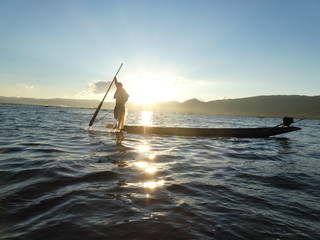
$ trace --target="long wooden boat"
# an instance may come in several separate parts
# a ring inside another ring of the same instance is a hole
[[[302,129],[298,127],[288,126],[284,126],[256,128],[191,128],[169,127],[165,127],[143,126],[135,126],[125,125],[123,131],[127,133],[136,134],[149,134],[164,135],[187,136],[193,136],[216,137],[227,137],[250,138],[264,138],[272,136],[286,133],[294,131],[301,130]]]

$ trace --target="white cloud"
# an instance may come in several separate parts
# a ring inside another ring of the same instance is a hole
[[[111,81],[106,82],[97,80],[98,81],[93,81],[88,84],[88,88],[77,93],[78,94],[73,95],[73,98],[80,99],[99,99],[105,94],[109,87],[111,83]],[[111,92],[115,91],[115,85],[113,84],[109,92],[111,93]]]
[[[89,83],[89,87],[91,92],[95,94],[98,94],[105,93],[109,87],[111,82],[110,81],[108,82],[100,81],[97,81]]]

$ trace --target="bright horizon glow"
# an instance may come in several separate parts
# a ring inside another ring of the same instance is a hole
[[[153,104],[157,102],[163,102],[173,100],[176,96],[177,92],[177,88],[174,84],[175,76],[168,76],[157,74],[142,74],[140,75],[126,76],[126,80],[124,83],[127,81],[129,85],[126,89],[130,94],[130,101],[137,104]]]
[[[249,97],[263,95],[302,95],[313,96],[320,95],[320,47],[320,2],[316,0],[303,1],[299,0],[281,1],[276,0],[260,1],[244,0],[214,1],[206,0],[196,1],[174,0],[153,1],[145,0],[89,1],[85,0],[69,1],[62,0],[50,1],[30,0],[26,1],[0,1],[1,40],[0,45],[0,96],[9,97],[91,99],[101,100],[104,94],[96,90],[103,83],[110,83],[120,64],[124,64],[118,76],[130,96],[129,102],[151,104],[160,101],[177,101],[181,102],[194,98],[204,101]],[[111,90],[105,101],[114,102]]]

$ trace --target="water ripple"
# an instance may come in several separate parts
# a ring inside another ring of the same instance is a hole
[[[125,134],[121,137],[105,130],[105,123],[113,120],[112,111],[102,110],[94,128],[89,131],[87,125],[93,113],[92,109],[72,109],[53,107],[1,105],[0,152],[0,239],[171,239],[319,239],[320,193],[318,189],[320,183],[319,138],[317,133],[320,127],[319,121],[303,120],[301,133],[290,133],[289,137],[262,139],[206,138]],[[266,119],[218,116],[154,113],[153,125],[174,126],[228,127],[252,125],[278,124],[278,119]],[[138,124],[141,119],[140,112],[131,112],[128,118],[129,124]]]

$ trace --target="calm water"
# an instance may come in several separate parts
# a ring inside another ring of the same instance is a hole
[[[102,111],[90,132],[87,127],[94,110],[65,108],[10,105],[0,105],[0,239],[207,239],[320,239],[320,121],[306,120],[296,123],[303,130],[271,138],[263,139],[211,138],[164,136],[149,136],[125,134],[122,138],[106,131],[103,125],[113,123],[111,111]],[[150,124],[162,126],[207,127],[240,127],[273,126],[280,124],[280,119],[171,114],[140,112],[129,112],[127,124]]]

